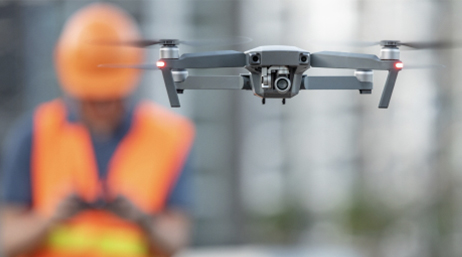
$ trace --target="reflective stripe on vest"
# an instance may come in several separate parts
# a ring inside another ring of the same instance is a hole
[[[50,233],[48,240],[49,246],[53,248],[53,253],[62,256],[69,252],[73,255],[96,256],[147,256],[149,251],[148,247],[142,232],[135,227],[131,229],[124,227],[117,226],[118,221],[109,214],[101,211],[97,213],[88,212],[66,224],[59,226]],[[99,216],[98,220],[103,223],[96,224],[83,219],[87,219],[86,215],[92,215],[91,219],[95,219],[95,216]],[[125,224],[126,226],[131,224]]]
[[[193,125],[186,119],[152,103],[142,103],[135,110],[132,123],[129,131],[119,144],[109,164],[104,195],[113,198],[120,194],[126,196],[138,207],[148,213],[154,213],[162,210],[169,192],[176,180],[191,146],[194,135]],[[98,176],[97,166],[90,135],[82,125],[67,122],[65,104],[59,99],[40,106],[35,113],[32,155],[32,177],[33,207],[35,211],[47,216],[51,215],[61,200],[70,193],[77,193],[84,199],[91,202],[102,196],[102,188]],[[119,255],[130,256],[143,256],[147,249],[140,229],[108,213],[101,211],[88,211],[78,215],[70,221],[51,233],[46,245],[40,251],[40,256],[80,256],[79,252],[87,252],[82,256],[113,256],[109,253],[126,253]],[[89,238],[84,240],[87,233]]]

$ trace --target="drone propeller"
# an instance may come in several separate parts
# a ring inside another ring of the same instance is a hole
[[[379,42],[379,45],[384,46],[398,46],[396,47],[403,46],[417,50],[426,49],[446,49],[462,47],[462,43],[458,42],[448,41],[421,41],[405,42],[389,40],[383,40]]]
[[[153,45],[162,44],[166,43],[167,40],[153,40],[145,39],[142,39],[134,41],[117,42],[113,44],[119,45],[123,45],[137,47],[147,47]],[[178,44],[178,40],[171,40],[174,45]]]
[[[161,39],[155,40],[149,39],[144,39],[131,41],[119,42],[104,42],[104,44],[119,45],[131,46],[136,47],[146,47],[156,45],[176,45],[181,44],[191,46],[221,46],[236,45],[248,43],[252,41],[252,39],[247,37],[242,37],[237,37],[228,38],[212,39],[207,39],[189,40],[167,39]]]
[[[420,49],[444,49],[457,48],[462,47],[462,43],[461,42],[443,41],[436,41],[432,42],[405,42],[400,45],[419,50]]]
[[[121,68],[140,69],[144,69],[155,70],[159,70],[159,68],[154,64],[101,64],[97,66],[101,68]]]
[[[457,48],[462,47],[462,42],[444,41],[419,41],[403,42],[396,40],[381,40],[383,41],[361,42],[352,42],[350,45],[358,47],[367,47],[379,45],[381,46],[396,47],[404,46],[405,47],[418,50],[427,49],[444,49]]]
[[[436,64],[418,65],[411,65],[405,64],[407,65],[404,65],[403,69],[407,70],[408,69],[442,69],[447,67],[441,64]]]
[[[207,39],[193,40],[183,41],[179,41],[181,45],[182,44],[190,46],[220,46],[237,45],[244,44],[252,42],[252,38],[239,36],[237,37],[225,38]]]

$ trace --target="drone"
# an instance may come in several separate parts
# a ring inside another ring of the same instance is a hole
[[[185,90],[210,89],[245,90],[252,90],[254,94],[262,99],[262,103],[265,104],[266,99],[282,99],[282,103],[298,94],[300,90],[358,90],[360,94],[371,94],[373,87],[373,70],[389,71],[378,107],[383,108],[388,108],[398,74],[403,69],[404,65],[400,58],[400,45],[418,49],[427,48],[436,48],[441,45],[414,43],[405,43],[394,40],[384,40],[372,43],[381,46],[380,57],[370,54],[324,51],[312,53],[294,46],[274,45],[256,47],[245,52],[230,50],[203,52],[179,54],[179,45],[188,42],[175,39],[162,39],[160,40],[143,40],[131,43],[129,45],[143,47],[160,44],[160,59],[154,64],[125,65],[109,64],[99,66],[106,67],[148,69],[156,69],[161,70],[171,107],[181,107],[178,94],[182,94]],[[206,69],[208,68],[244,68],[249,72],[236,75],[214,76],[190,76],[187,69]],[[303,73],[311,68],[355,69],[353,76],[308,76]]]

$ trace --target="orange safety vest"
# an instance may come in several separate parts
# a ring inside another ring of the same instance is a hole
[[[105,195],[111,198],[121,194],[129,199],[138,207],[147,213],[153,214],[163,209],[168,195],[177,178],[192,144],[194,133],[193,124],[186,119],[152,103],[145,102],[137,105],[129,131],[119,144],[108,166],[108,172],[105,184]],[[97,200],[103,192],[98,175],[96,161],[90,135],[87,129],[81,124],[68,122],[65,105],[60,99],[39,106],[34,117],[32,151],[32,175],[33,210],[47,216],[52,214],[59,203],[70,193],[76,193],[89,203]],[[60,256],[80,256],[97,257],[108,256],[148,256],[148,245],[144,235],[140,228],[105,211],[92,210],[83,212],[50,232],[43,246],[33,256],[55,257]]]

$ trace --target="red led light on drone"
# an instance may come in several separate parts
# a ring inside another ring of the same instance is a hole
[[[396,64],[394,65],[396,69],[403,69],[404,66],[402,62],[396,62],[398,63],[394,63]]]
[[[158,61],[156,64],[158,68],[162,68],[166,66],[164,65],[166,65],[164,61]]]

